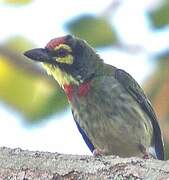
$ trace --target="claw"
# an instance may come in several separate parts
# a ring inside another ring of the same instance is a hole
[[[94,149],[93,152],[92,152],[94,157],[103,156],[105,154],[103,150],[101,149]]]
[[[149,151],[141,144],[139,144],[139,148],[143,154],[143,157],[141,158],[146,159],[151,159],[152,157],[149,153]]]

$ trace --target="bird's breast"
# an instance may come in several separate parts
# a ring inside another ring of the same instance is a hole
[[[87,81],[79,85],[74,85],[70,84],[70,85],[65,84],[63,87],[64,90],[67,96],[69,101],[72,101],[73,99],[73,97],[77,96],[79,98],[85,96],[87,96],[88,92],[89,93],[91,86],[91,81]]]
[[[113,154],[126,155],[127,157],[130,153],[136,155],[139,151],[138,147],[139,143],[143,144],[146,147],[150,145],[151,141],[152,131],[152,127],[148,118],[148,117],[140,107],[139,105],[125,90],[114,78],[106,77],[101,80],[97,80],[85,83],[80,87],[78,87],[73,95],[73,99],[70,103],[74,111],[77,115],[78,122],[81,127],[85,132],[96,148],[104,149],[108,154]],[[125,149],[123,148],[125,145]]]

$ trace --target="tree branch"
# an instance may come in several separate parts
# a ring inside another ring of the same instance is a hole
[[[169,179],[169,161],[149,160],[145,160],[138,158],[133,157],[131,158],[121,158],[113,156],[107,156],[96,158],[89,156],[70,155],[66,155],[55,153],[31,151],[27,151],[19,149],[11,149],[3,147],[0,150],[0,179],[11,179],[20,180],[22,179],[26,180],[34,179],[38,180],[49,179],[55,180],[66,179],[92,179],[130,179]]]

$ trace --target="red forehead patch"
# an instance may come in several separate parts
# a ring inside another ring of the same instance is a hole
[[[46,46],[46,48],[50,49],[51,50],[55,48],[57,46],[61,44],[65,43],[65,36],[61,37],[53,39],[50,41],[49,42]]]

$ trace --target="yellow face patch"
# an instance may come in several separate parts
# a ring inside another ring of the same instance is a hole
[[[64,87],[62,86],[66,84],[67,85],[68,85],[72,83],[72,84],[76,84],[79,85],[79,82],[70,75],[69,75],[65,72],[61,71],[60,68],[55,66],[54,68],[51,64],[43,63],[43,65],[49,75],[52,75],[57,82],[58,82],[61,87]]]
[[[72,51],[71,47],[65,44],[61,44],[57,46],[53,49],[56,50],[61,49],[61,48],[65,49],[69,52],[73,52]]]
[[[64,57],[57,57],[56,60],[57,62],[62,63],[69,64],[73,64],[73,56],[69,54],[70,55],[68,55]]]
[[[64,57],[57,57],[56,60],[57,62],[62,63],[69,64],[73,64],[73,56],[70,54],[69,54]],[[71,47],[65,44],[60,44],[60,45],[55,47],[54,50],[56,50],[56,51],[60,49],[64,49],[69,52],[71,53],[72,51]]]

